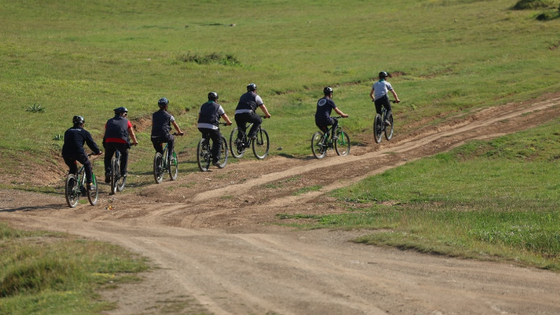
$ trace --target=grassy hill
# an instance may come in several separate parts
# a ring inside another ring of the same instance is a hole
[[[391,80],[403,102],[394,109],[402,127],[413,120],[515,101],[530,99],[544,93],[560,91],[558,19],[542,23],[534,18],[541,11],[513,11],[513,1],[421,1],[403,0],[379,3],[358,0],[323,2],[304,0],[294,4],[288,1],[132,1],[118,2],[106,0],[91,2],[69,1],[12,1],[1,4],[0,24],[2,70],[0,74],[0,95],[4,119],[0,127],[1,171],[6,174],[21,174],[30,164],[64,170],[60,160],[56,158],[62,143],[59,136],[70,126],[72,115],[83,115],[87,127],[99,142],[106,121],[115,107],[126,106],[137,126],[141,145],[132,154],[131,170],[146,168],[153,151],[149,141],[149,125],[144,121],[156,108],[157,100],[163,96],[170,98],[170,110],[189,133],[179,144],[179,150],[188,151],[200,136],[194,127],[197,110],[209,91],[217,91],[227,112],[232,113],[247,84],[254,81],[274,118],[264,123],[272,136],[272,146],[283,146],[283,154],[298,156],[309,154],[308,139],[315,128],[312,116],[323,86],[335,87],[335,102],[352,117],[345,124],[352,135],[369,130],[373,108],[367,94],[377,73],[382,70],[395,74]]]

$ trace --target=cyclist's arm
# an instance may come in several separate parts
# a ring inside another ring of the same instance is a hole
[[[128,131],[132,139],[132,143],[133,145],[137,145],[138,143],[133,127],[128,127]]]
[[[390,90],[393,95],[395,99],[396,104],[397,103],[401,102],[400,101],[395,90],[393,89],[394,90]]]
[[[334,107],[335,112],[341,116],[345,118],[349,116],[348,115],[343,113],[341,110],[336,107],[335,109]]]
[[[226,121],[227,125],[232,125],[232,123],[230,119],[227,115],[227,114],[224,113],[222,116],[222,118]]]
[[[374,89],[372,88],[370,92],[370,97],[372,100],[373,102],[374,98]]]
[[[262,104],[258,106],[260,107],[258,108],[262,108],[261,109],[264,113],[266,118],[270,118],[271,116],[266,107],[264,104]]]
[[[175,129],[179,135],[183,135],[185,133],[183,132],[182,132],[180,128],[176,122],[177,121],[172,121],[172,124]]]

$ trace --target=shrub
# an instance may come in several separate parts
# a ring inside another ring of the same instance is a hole
[[[189,63],[194,63],[203,65],[206,64],[212,64],[233,65],[240,65],[240,62],[232,55],[217,53],[213,53],[205,55],[191,54],[191,51],[186,54],[179,57],[181,61]]]
[[[533,10],[538,9],[549,8],[553,6],[553,3],[549,1],[545,0],[519,0],[513,7],[512,9],[517,10]]]
[[[34,104],[30,106],[25,110],[34,113],[40,113],[44,112],[44,108],[39,104]]]

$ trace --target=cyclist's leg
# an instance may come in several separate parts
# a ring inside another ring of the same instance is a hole
[[[210,136],[213,142],[211,150],[213,162],[211,163],[216,163],[220,160],[221,154],[221,134],[219,130],[214,130],[208,129],[208,133]]]
[[[330,117],[328,124],[329,126],[333,126],[331,128],[331,139],[333,139],[334,140],[336,136],[336,132],[335,134],[338,124],[338,120],[336,118]]]
[[[256,136],[257,131],[261,125],[262,123],[262,118],[257,114],[253,112],[249,114],[250,120],[253,124],[249,132],[248,137],[250,139],[251,139]]]
[[[163,141],[161,141],[161,137],[152,137],[151,140],[154,148],[157,153],[163,154],[163,144],[162,146]]]
[[[104,166],[105,170],[105,182],[108,183],[110,182],[109,176],[111,172],[111,160],[116,150],[116,143],[110,142],[109,143],[105,143],[104,147],[105,149]]]
[[[127,174],[128,155],[129,151],[129,144],[123,144],[119,143],[117,147],[121,154],[120,169],[121,176],[126,176]]]
[[[69,168],[69,174],[76,174],[78,169],[76,163],[75,164],[76,158],[73,156],[63,156],[64,161],[65,163]]]
[[[243,113],[241,114],[235,114],[235,120],[237,125],[238,131],[238,136],[237,134],[238,139],[242,139],[244,137],[241,135],[246,134],[246,126],[248,119],[248,115],[247,113]]]
[[[86,183],[92,183],[92,174],[93,174],[92,170],[92,166],[90,161],[87,156],[88,155],[83,154],[79,156],[78,156],[76,160],[78,161],[84,166],[86,179]]]
[[[386,101],[383,105],[386,109],[386,120],[390,120],[390,119],[392,115],[392,110],[391,103],[388,97],[387,96]]]
[[[168,143],[168,159],[170,162],[173,158],[174,144],[174,137],[172,134],[168,134],[166,138],[166,142]]]
[[[383,105],[382,98],[380,99],[375,99],[374,104],[375,104],[376,112],[376,113],[380,115],[382,114],[381,111]]]

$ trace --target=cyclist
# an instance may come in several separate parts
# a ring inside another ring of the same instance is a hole
[[[328,127],[332,125],[332,132],[331,139],[336,139],[336,135],[335,132],[338,125],[338,121],[330,115],[333,110],[339,115],[345,118],[349,116],[343,113],[335,104],[333,100],[333,89],[327,86],[323,90],[324,97],[320,98],[317,103],[317,107],[315,115],[315,121],[316,125],[322,132],[326,132]]]
[[[119,107],[114,110],[115,116],[107,121],[105,128],[105,133],[103,139],[103,145],[106,151],[106,154],[104,159],[105,173],[105,182],[110,183],[111,163],[112,157],[117,150],[120,152],[121,156],[121,176],[126,177],[127,173],[128,152],[130,147],[130,138],[132,138],[132,145],[137,145],[138,142],[131,123],[127,118],[128,110],[124,107]]]
[[[88,147],[92,150],[95,155],[100,155],[102,153],[89,132],[83,128],[85,121],[82,116],[73,116],[73,126],[66,131],[64,135],[64,143],[62,149],[62,156],[66,164],[69,168],[69,174],[77,174],[77,166],[75,162],[76,161],[80,162],[85,168],[86,181],[87,185],[87,189],[91,189],[92,177],[92,168],[91,163],[84,149],[84,143],[87,143]]]
[[[174,162],[173,160],[174,136],[170,133],[172,124],[178,135],[184,135],[177,123],[173,115],[172,115],[167,111],[169,102],[168,98],[162,97],[158,101],[159,110],[153,113],[152,118],[152,123],[151,140],[155,151],[163,154],[163,148],[162,143],[168,143],[168,157],[169,161]]]
[[[241,96],[235,111],[235,120],[239,131],[238,138],[242,139],[242,133],[246,133],[246,123],[253,123],[252,127],[248,134],[247,141],[256,137],[256,133],[262,122],[261,117],[255,113],[256,109],[259,108],[264,112],[266,118],[270,118],[271,116],[263,102],[261,97],[256,92],[258,86],[254,83],[250,83],[247,87],[247,92]]]
[[[218,124],[220,117],[223,117],[229,127],[232,123],[221,105],[217,103],[219,97],[216,92],[210,92],[208,95],[208,102],[201,105],[198,118],[198,128],[204,138],[204,135],[209,134],[213,142],[211,151],[213,160],[213,165],[219,165],[221,143],[222,137],[219,128],[219,124]]]
[[[386,108],[387,112],[386,114],[385,125],[390,126],[389,119],[392,115],[391,105],[387,93],[389,91],[393,94],[396,104],[400,102],[396,92],[390,83],[385,80],[388,76],[388,72],[383,71],[378,74],[379,81],[375,82],[372,86],[370,93],[370,97],[375,104],[376,112],[381,115],[382,106]]]

